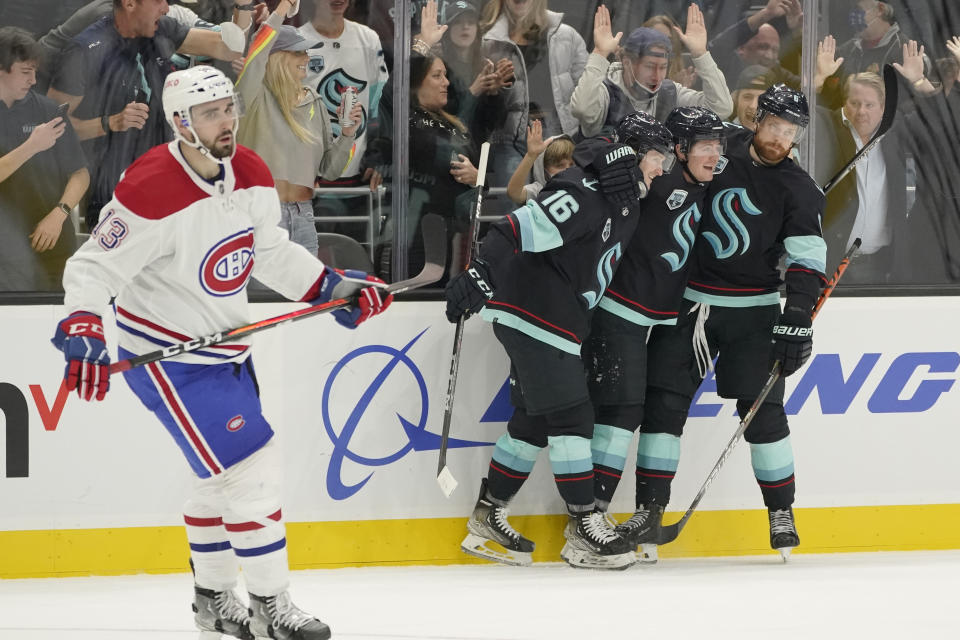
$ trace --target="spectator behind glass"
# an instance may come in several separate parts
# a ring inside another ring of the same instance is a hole
[[[58,116],[56,103],[32,90],[43,50],[24,30],[13,27],[0,28],[0,290],[11,291],[62,290],[61,282],[65,261],[76,248],[75,230],[68,218],[89,185],[89,176],[75,132],[65,118]]]
[[[343,18],[350,5],[350,0],[313,0],[313,15],[298,30],[304,38],[314,44],[309,51],[306,85],[314,89],[324,102],[334,135],[339,137],[341,130],[338,113],[346,88],[355,89],[357,101],[361,106],[361,117],[356,129],[355,144],[349,163],[340,176],[320,178],[319,185],[357,186],[368,183],[373,190],[383,181],[376,167],[390,160],[383,158],[370,159],[367,152],[369,138],[380,134],[376,131],[382,92],[389,76],[380,39],[374,31],[365,25]]]
[[[60,59],[59,66],[52,71],[53,79],[48,95],[57,103],[68,103],[71,122],[81,141],[92,172],[92,187],[86,213],[87,226],[92,229],[98,221],[100,210],[110,199],[121,174],[135,159],[154,146],[172,139],[172,133],[164,120],[160,100],[165,77],[173,70],[171,59],[175,52],[231,60],[240,56],[224,44],[218,33],[203,29],[190,29],[165,16],[169,9],[165,0],[113,0],[113,13],[99,19],[77,35]]]
[[[611,129],[626,115],[639,111],[648,113],[662,122],[675,106],[701,106],[709,108],[725,119],[733,110],[732,100],[723,75],[707,50],[707,34],[702,14],[695,3],[688,7],[686,32],[675,31],[690,54],[697,74],[703,84],[703,91],[697,91],[678,85],[666,76],[673,50],[670,39],[656,29],[641,27],[634,30],[620,48],[622,33],[612,34],[609,10],[602,4],[596,11],[594,25],[594,49],[571,99],[572,112],[580,120],[580,130],[584,136],[595,136],[605,128]],[[608,56],[618,54],[618,62],[609,63]]]
[[[796,89],[800,89],[800,79],[797,74],[785,68],[782,63],[781,49],[793,50],[798,47],[803,17],[801,0],[769,0],[762,9],[739,21],[715,36],[708,45],[731,88],[746,66],[759,65],[770,69],[770,84],[784,83]]]
[[[738,78],[736,88],[732,94],[734,105],[734,110],[730,122],[752,129],[758,105],[758,98],[764,91],[775,83],[770,80],[770,70],[764,66],[752,65],[743,69]]]
[[[255,34],[236,86],[246,105],[246,114],[240,120],[238,142],[254,150],[264,160],[271,172],[282,204],[280,226],[288,231],[291,239],[317,255],[318,243],[312,203],[315,177],[319,174],[330,179],[338,177],[349,161],[357,125],[342,128],[340,137],[335,140],[324,100],[310,87],[304,86],[309,58],[307,51],[315,46],[290,26],[281,25],[292,4],[289,0],[280,0],[276,9]],[[360,122],[362,106],[356,102],[350,116],[356,124]]]
[[[569,136],[564,135],[543,139],[541,122],[534,120],[528,128],[526,154],[511,178],[507,187],[507,196],[517,204],[523,204],[529,200],[535,200],[547,181],[560,172],[574,165],[573,154],[575,144]],[[536,177],[535,182],[524,184],[532,170]]]
[[[450,271],[459,272],[464,266],[461,262],[468,234],[471,187],[476,184],[478,151],[464,124],[457,118],[446,111],[448,82],[444,63],[438,56],[413,53],[410,60],[410,125],[409,138],[414,147],[409,155],[410,169],[410,188],[408,226],[406,237],[409,249],[409,273],[418,273],[424,262],[423,247],[419,224],[424,214],[435,213],[445,218],[448,235],[448,266]]]
[[[562,23],[563,14],[547,10],[547,0],[490,0],[483,9],[480,26],[483,33],[485,56],[492,60],[507,58],[513,62],[515,80],[506,93],[502,123],[492,137],[491,164],[494,168],[494,186],[506,185],[525,153],[526,127],[531,120],[541,120],[545,135],[574,134],[579,126],[570,106],[571,97],[584,69],[588,56],[583,38],[570,26]]]
[[[673,54],[668,67],[667,77],[679,85],[689,88],[696,88],[697,80],[696,71],[693,65],[692,58],[686,50],[675,29],[679,29],[679,26],[671,16],[664,14],[660,14],[647,19],[641,26],[654,29],[662,33],[670,39]]]

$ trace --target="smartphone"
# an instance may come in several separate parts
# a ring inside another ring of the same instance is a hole
[[[69,103],[63,103],[58,106],[55,117],[59,117],[63,119],[65,123],[68,116]]]

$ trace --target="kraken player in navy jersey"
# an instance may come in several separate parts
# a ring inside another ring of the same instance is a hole
[[[673,170],[653,180],[650,193],[643,201],[640,220],[617,272],[592,320],[590,337],[584,350],[591,399],[596,410],[592,447],[597,508],[606,510],[620,481],[632,436],[642,422],[646,381],[648,331],[658,324],[675,325],[686,285],[690,257],[701,218],[708,185],[724,150],[725,127],[718,115],[703,107],[677,107],[668,115],[663,143],[679,161]]]
[[[578,165],[553,176],[535,200],[494,224],[484,242],[479,259],[448,285],[448,318],[455,322],[462,313],[479,310],[511,358],[511,401],[515,409],[504,435],[498,440],[462,545],[466,553],[510,564],[530,564],[534,543],[520,535],[507,521],[507,505],[528,477],[541,450],[547,446],[557,486],[569,512],[562,557],[574,567],[622,569],[636,562],[632,547],[618,535],[595,507],[590,442],[593,430],[593,414],[580,352],[588,333],[590,316],[610,282],[637,223],[640,200],[654,177],[661,174],[665,155],[653,149],[663,125],[642,113],[638,131],[625,139],[626,144],[591,138],[578,145],[573,156]]]
[[[707,196],[709,205],[700,226],[683,305],[675,327],[658,326],[648,345],[649,368],[645,412],[638,451],[637,500],[643,507],[617,531],[644,546],[644,559],[655,560],[656,548],[649,541],[656,539],[680,453],[680,437],[694,394],[714,356],[717,391],[721,397],[735,399],[739,416],[744,416],[767,380],[773,361],[780,360],[784,377],[800,368],[812,352],[811,312],[824,282],[826,250],[819,223],[825,204],[824,194],[809,176],[788,157],[792,146],[798,141],[810,119],[804,95],[779,83],[760,96],[752,131],[737,127],[728,131],[726,163],[718,167]],[[769,513],[771,546],[785,556],[799,543],[792,510],[795,489],[793,455],[783,403],[784,384],[782,376],[744,433],[750,447],[753,470]],[[781,314],[779,288],[782,282],[778,265],[786,254],[786,303]]]

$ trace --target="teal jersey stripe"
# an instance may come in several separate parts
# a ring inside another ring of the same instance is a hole
[[[517,209],[513,212],[519,223],[521,239],[521,250],[528,252],[544,252],[562,246],[563,242],[561,235],[555,224],[543,210],[538,203],[533,200],[529,200],[526,205]]]
[[[548,436],[550,462],[554,475],[592,472],[593,466],[589,439],[578,436]]]
[[[579,357],[581,352],[581,345],[573,341],[564,339],[512,314],[501,310],[484,307],[480,314],[481,318],[489,322],[495,322],[522,332],[532,338],[565,352],[575,355]]]
[[[641,433],[638,440],[637,459],[637,466],[647,469],[675,472],[677,468],[680,455],[680,438],[671,434],[659,433],[648,434]]]
[[[534,467],[536,460],[541,449],[529,443],[512,438],[509,434],[503,434],[497,441],[492,457],[498,463],[510,469],[526,473],[530,473]]]
[[[794,473],[794,461],[790,437],[788,436],[774,443],[750,444],[752,466],[757,479],[763,481],[774,481],[786,478]]]
[[[676,318],[665,320],[656,320],[648,317],[612,299],[608,296],[604,296],[599,303],[599,308],[615,315],[631,323],[643,326],[666,325],[676,325]]]
[[[628,430],[602,424],[594,424],[594,436],[591,441],[591,447],[593,463],[616,469],[623,470],[633,433]]]
[[[716,306],[741,308],[771,305],[780,303],[780,296],[779,292],[774,292],[763,294],[748,296],[727,296],[704,293],[688,287],[684,293],[684,298],[692,301]]]
[[[785,239],[784,244],[787,254],[786,265],[796,264],[825,274],[826,264],[826,243],[820,236],[793,236]]]

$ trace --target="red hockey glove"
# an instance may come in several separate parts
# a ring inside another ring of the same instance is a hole
[[[87,401],[94,399],[103,400],[109,388],[109,368],[110,360],[104,338],[103,326],[99,316],[85,311],[79,311],[70,315],[59,323],[55,335],[51,341],[55,347],[63,352],[67,363],[64,375],[68,390],[76,390],[79,397]]]
[[[318,296],[309,302],[315,305],[342,298],[357,299],[348,307],[331,312],[337,322],[351,330],[369,318],[386,310],[393,301],[393,295],[385,291],[386,282],[376,277],[361,271],[332,269],[326,266],[321,282]]]

